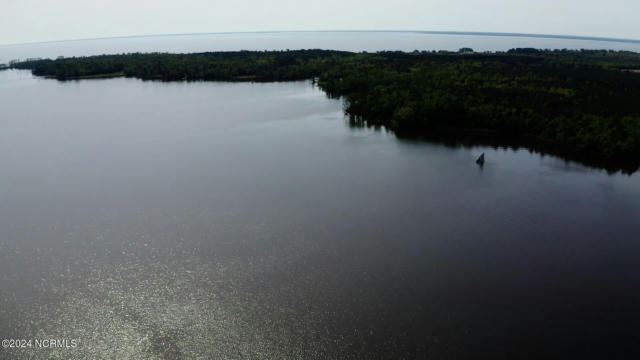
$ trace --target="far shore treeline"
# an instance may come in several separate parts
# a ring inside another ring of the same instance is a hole
[[[461,130],[479,137],[487,133],[499,134],[507,139],[522,139],[539,147],[542,143],[550,152],[610,170],[636,171],[640,163],[640,53],[592,50],[581,51],[520,49],[496,53],[476,53],[466,47],[458,52],[393,52],[361,53],[321,50],[216,52],[187,54],[170,54],[164,53],[108,55],[23,61],[9,63],[10,68],[31,70],[35,75],[55,78],[59,80],[119,76],[134,77],[147,80],[283,81],[313,79],[332,97],[344,97],[346,111],[355,123],[385,127],[401,135],[429,134],[444,131]]]

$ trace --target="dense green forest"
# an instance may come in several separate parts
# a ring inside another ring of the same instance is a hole
[[[216,52],[188,54],[168,54],[164,53],[108,55],[86,57],[30,60],[10,63],[11,68],[32,70],[33,74],[63,80],[87,77],[125,76],[151,80],[166,80],[282,81],[304,79],[312,79],[332,97],[343,97],[346,110],[354,123],[385,127],[401,135],[432,134],[443,131],[462,130],[480,135],[488,132],[499,133],[507,139],[519,139],[545,148],[550,152],[611,170],[636,171],[640,164],[640,54],[630,52],[517,49],[498,53],[476,53],[466,47],[458,52],[394,52],[360,53],[321,50]]]

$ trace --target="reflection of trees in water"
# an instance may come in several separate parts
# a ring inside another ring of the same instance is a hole
[[[560,145],[533,137],[521,136],[516,136],[498,131],[483,129],[462,129],[446,128],[432,129],[428,131],[405,133],[392,131],[378,122],[367,121],[363,116],[347,115],[346,122],[351,129],[366,129],[394,133],[399,140],[405,142],[430,142],[452,148],[490,147],[495,149],[514,150],[526,149],[531,153],[538,154],[542,157],[549,155],[557,157],[568,164],[573,161],[585,166],[597,169],[603,169],[612,174],[620,171],[625,174],[631,175],[640,169],[640,161],[626,161],[618,162],[614,161],[606,163],[596,161],[587,156],[583,156],[579,153],[568,151]]]

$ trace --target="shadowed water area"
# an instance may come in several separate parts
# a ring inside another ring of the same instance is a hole
[[[330,99],[310,82],[269,83],[151,82],[124,78],[62,82],[32,77],[28,71],[0,71],[0,338],[33,339],[38,338],[79,339],[75,349],[0,349],[0,359],[106,359],[425,358],[466,358],[479,354],[521,358],[562,354],[579,355],[631,353],[640,339],[637,325],[640,320],[640,242],[640,177],[605,172],[530,151],[489,146],[456,146],[416,139],[402,139],[384,131],[350,126],[339,99]],[[480,168],[474,161],[484,152],[487,162]]]

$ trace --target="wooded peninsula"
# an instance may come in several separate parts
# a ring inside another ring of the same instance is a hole
[[[402,136],[443,133],[498,134],[506,139],[520,139],[552,153],[613,171],[635,172],[640,166],[640,54],[631,52],[596,50],[569,51],[563,50],[512,49],[506,52],[478,53],[465,47],[457,52],[396,52],[358,53],[322,50],[213,52],[188,54],[143,53],[50,59],[33,59],[8,64],[10,68],[31,70],[34,75],[64,80],[120,76],[134,77],[146,80],[181,81],[207,80],[224,81],[283,81],[313,79],[329,96],[344,98],[346,112],[356,124],[384,127]]]

